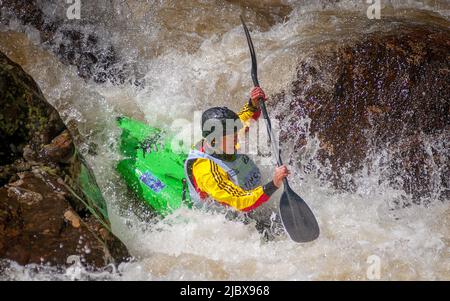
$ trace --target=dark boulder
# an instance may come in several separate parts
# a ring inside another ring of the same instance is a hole
[[[298,64],[297,77],[289,89],[275,96],[274,105],[279,113],[277,117],[283,125],[280,138],[285,145],[292,144],[295,153],[291,158],[291,163],[297,164],[307,140],[317,135],[320,141],[320,148],[316,156],[302,167],[306,171],[316,170],[322,178],[332,181],[336,187],[347,190],[356,189],[355,177],[364,167],[369,172],[380,172],[380,181],[387,181],[396,188],[404,189],[416,203],[424,199],[448,199],[450,195],[448,177],[449,173],[450,115],[450,30],[444,27],[406,24],[399,21],[395,31],[375,32],[352,42],[331,46],[317,47],[307,60]],[[316,159],[329,167],[316,169],[312,163]],[[307,116],[311,119],[306,127],[297,121]]]
[[[0,256],[17,262],[23,265],[30,263],[39,263],[63,266],[67,264],[67,258],[71,255],[78,255],[87,266],[102,267],[108,263],[108,248],[105,242],[111,238],[103,235],[108,233],[101,231],[102,225],[90,216],[81,216],[74,210],[69,201],[71,193],[65,186],[62,179],[40,168],[31,171],[19,173],[19,180],[8,184],[0,189]]]
[[[72,138],[59,116],[58,112],[47,102],[39,88],[30,76],[25,73],[22,68],[0,53],[0,104],[2,108],[0,122],[0,135],[2,139],[0,159],[0,259],[11,259],[21,264],[36,263],[46,263],[65,267],[68,256],[77,254],[86,265],[93,267],[102,267],[111,262],[119,263],[129,257],[126,247],[111,233],[105,202],[97,185],[94,176],[72,142]]]

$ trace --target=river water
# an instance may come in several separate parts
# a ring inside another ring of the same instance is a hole
[[[291,178],[293,188],[305,199],[316,215],[321,229],[321,236],[312,243],[294,244],[284,234],[271,241],[265,241],[253,225],[225,219],[223,215],[183,209],[161,221],[152,219],[151,214],[132,197],[113,168],[120,158],[116,145],[120,134],[115,123],[115,117],[121,115],[131,116],[160,127],[169,127],[181,121],[188,130],[197,130],[192,115],[211,106],[228,106],[237,111],[244,102],[252,86],[248,49],[239,19],[240,12],[248,20],[259,61],[260,83],[268,95],[279,92],[290,83],[295,73],[296,62],[324,43],[341,43],[374,31],[389,29],[392,24],[382,20],[395,17],[420,22],[429,22],[448,26],[450,7],[448,1],[382,1],[382,19],[376,22],[367,18],[365,1],[203,1],[199,0],[177,1],[115,1],[81,3],[81,18],[90,21],[82,26],[75,21],[64,25],[86,33],[94,33],[103,38],[99,43],[112,44],[131,72],[125,84],[97,83],[78,78],[76,67],[62,64],[52,52],[52,46],[42,42],[38,31],[15,20],[0,28],[0,50],[22,66],[38,83],[48,101],[55,106],[66,123],[75,125],[80,133],[78,145],[93,169],[108,205],[113,230],[125,243],[136,260],[116,267],[111,266],[100,272],[89,272],[77,264],[61,272],[49,267],[12,265],[4,279],[24,279],[214,280],[362,280],[370,279],[399,280],[450,280],[450,203],[430,199],[427,207],[417,205],[404,208],[394,208],[394,201],[405,192],[378,183],[377,172],[358,177],[358,190],[352,193],[338,192],[312,174],[308,175],[294,169]],[[65,1],[42,1],[41,6],[49,19],[65,16]],[[276,210],[277,201],[275,197],[265,207]],[[314,143],[309,143],[310,152],[314,154]]]

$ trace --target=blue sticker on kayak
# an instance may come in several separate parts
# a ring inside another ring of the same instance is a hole
[[[156,193],[158,193],[166,186],[162,182],[149,172],[146,172],[140,176],[140,180]]]

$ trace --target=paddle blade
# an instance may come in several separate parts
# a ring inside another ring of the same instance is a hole
[[[314,215],[308,206],[301,197],[296,194],[289,186],[286,186],[280,201],[280,213],[281,219],[286,231],[292,240],[296,242],[309,242],[314,240],[319,236],[320,232],[319,227]]]

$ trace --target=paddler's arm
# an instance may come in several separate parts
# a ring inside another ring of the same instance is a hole
[[[196,184],[201,191],[206,193],[211,197],[218,202],[232,207],[240,211],[251,211],[259,206],[269,200],[270,197],[277,189],[273,181],[252,190],[244,190],[229,180],[226,172],[219,166],[212,161],[207,159],[199,159],[194,163],[192,171],[196,182]]]
[[[259,103],[259,99],[267,100],[264,91],[259,87],[254,87],[251,92],[249,101],[244,106],[238,114],[243,124],[245,129],[249,127],[252,121],[257,121],[261,114],[261,109]]]

